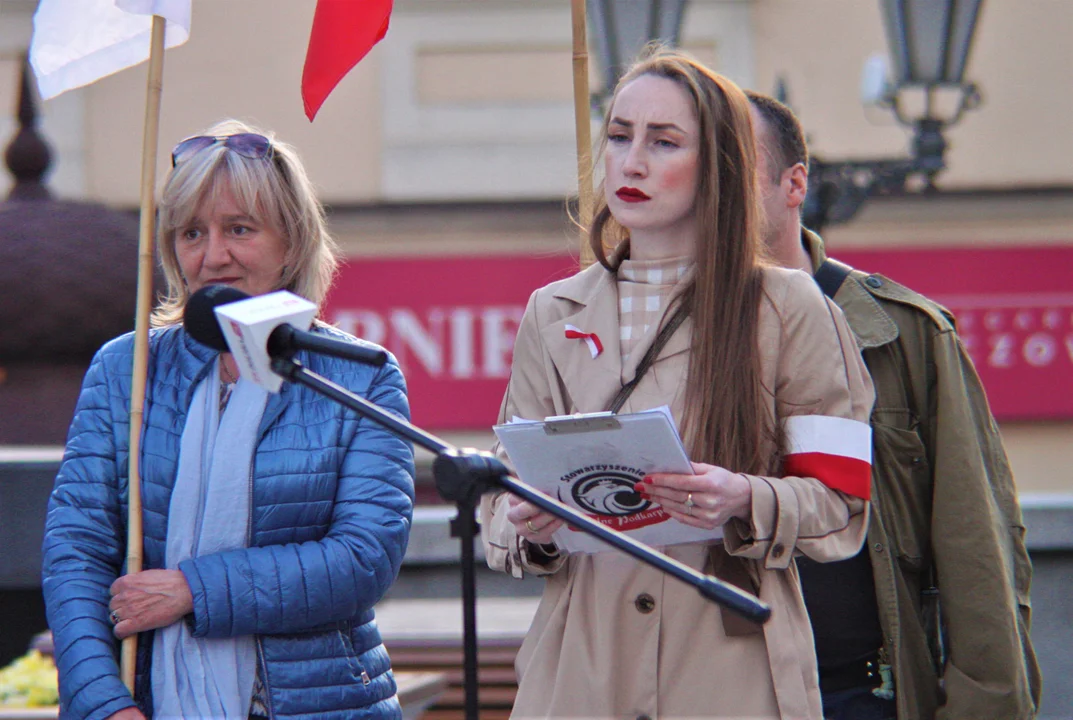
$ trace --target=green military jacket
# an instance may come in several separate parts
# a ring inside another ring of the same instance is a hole
[[[1025,547],[1023,521],[1009,464],[981,383],[945,308],[888,279],[854,270],[833,297],[853,330],[874,383],[872,513],[867,542],[874,574],[881,623],[893,672],[899,720],[1021,720],[1036,716],[1041,690],[1040,672],[1029,637],[1031,564]],[[822,239],[806,230],[802,236],[816,271],[826,258]],[[935,618],[940,617],[945,643],[936,642]],[[928,591],[934,577],[939,597]]]

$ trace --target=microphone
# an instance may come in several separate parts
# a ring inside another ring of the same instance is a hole
[[[184,328],[194,340],[213,349],[232,353],[242,375],[271,392],[279,392],[283,380],[272,368],[273,358],[288,358],[301,349],[379,366],[387,362],[387,352],[325,337],[299,328],[309,327],[316,313],[316,305],[287,291],[281,291],[253,297],[237,289],[223,285],[209,285],[195,292],[188,300],[184,315]]]

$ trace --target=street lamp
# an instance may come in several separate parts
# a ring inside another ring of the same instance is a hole
[[[892,58],[894,77],[880,101],[881,105],[890,108],[898,122],[913,129],[912,151],[908,158],[862,159],[830,162],[813,157],[809,174],[809,193],[805,203],[803,223],[819,232],[826,224],[846,222],[855,215],[868,197],[875,193],[908,189],[911,179],[918,178],[923,190],[934,190],[934,179],[945,167],[946,142],[943,130],[959,121],[965,111],[977,108],[981,99],[977,85],[964,82],[964,74],[983,0],[879,0]]]
[[[597,48],[597,54],[603,67],[605,82],[601,99],[610,95],[618,81],[647,43],[656,40],[671,46],[677,46],[687,0],[588,0],[588,9]]]

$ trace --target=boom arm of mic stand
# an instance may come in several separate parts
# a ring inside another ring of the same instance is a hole
[[[591,534],[636,558],[696,587],[703,596],[735,611],[754,622],[763,623],[770,617],[770,607],[755,597],[715,578],[705,575],[591,519],[587,516],[546,496],[511,476],[509,471],[499,460],[489,453],[455,447],[380,408],[375,404],[308,370],[291,357],[275,357],[272,361],[273,372],[326,396],[436,455],[433,467],[437,489],[443,497],[456,503],[459,514],[452,523],[452,533],[461,539],[462,571],[465,720],[479,720],[478,650],[476,616],[476,589],[474,543],[478,528],[474,515],[480,495],[493,489],[502,488],[514,493],[580,530]]]
[[[695,586],[702,595],[737,612],[748,619],[762,624],[770,617],[770,607],[750,594],[718,579],[698,572],[629,537],[593,520],[586,515],[543,494],[512,476],[506,466],[491,454],[472,450],[461,450],[391,414],[340,386],[310,371],[293,359],[278,358],[273,360],[273,370],[284,377],[324,394],[436,455],[433,467],[438,489],[445,499],[476,505],[481,494],[496,488],[508,490],[568,523],[572,527],[597,537],[612,546],[687,583]]]
[[[763,623],[770,617],[770,607],[750,594],[718,579],[699,572],[667,556],[632,538],[593,520],[588,516],[538,491],[511,475],[509,470],[491,453],[452,449],[438,455],[433,465],[438,489],[450,499],[440,484],[446,480],[450,493],[454,487],[460,492],[467,492],[465,484],[474,485],[472,478],[483,478],[478,484],[487,484],[489,490],[496,487],[510,491],[569,524],[573,528],[590,534],[643,562],[696,587],[703,596],[733,610],[752,622]]]

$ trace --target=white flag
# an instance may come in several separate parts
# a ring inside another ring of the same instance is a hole
[[[165,46],[172,47],[183,44],[188,39],[191,19],[191,0],[40,0],[34,19],[34,28],[30,51],[30,58],[43,99],[48,99],[74,88],[89,84],[99,79],[147,60],[150,53],[152,14],[166,18]]]

